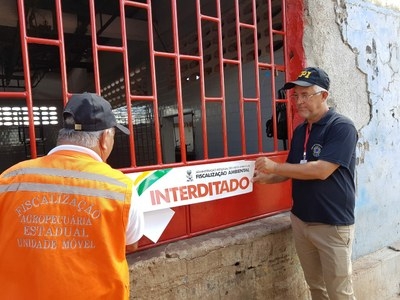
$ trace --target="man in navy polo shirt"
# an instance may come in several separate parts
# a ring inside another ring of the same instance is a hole
[[[294,89],[290,97],[296,106],[299,115],[306,120],[294,130],[289,153],[286,163],[277,163],[265,157],[257,158],[255,166],[254,183],[275,183],[292,179],[292,188],[293,206],[291,212],[291,219],[294,239],[297,252],[313,299],[355,299],[351,280],[352,270],[351,257],[354,232],[355,185],[354,178],[356,154],[355,154],[358,137],[357,131],[352,121],[329,108],[327,101],[329,93],[330,80],[326,72],[319,68],[310,67],[303,70],[295,81],[288,82],[284,85],[284,89]]]

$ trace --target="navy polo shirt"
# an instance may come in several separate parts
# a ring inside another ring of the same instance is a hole
[[[349,225],[354,224],[355,190],[355,184],[354,179],[356,155],[356,146],[358,138],[357,131],[352,121],[346,117],[341,115],[330,109],[319,122],[313,123],[306,147],[306,158],[308,162],[318,160],[322,160],[341,165],[325,180],[292,180],[292,192],[293,202],[292,213],[305,222],[315,222],[336,225]],[[289,154],[287,160],[288,163],[297,164],[303,159],[304,147],[304,143],[306,138],[307,122],[303,122],[294,131]]]

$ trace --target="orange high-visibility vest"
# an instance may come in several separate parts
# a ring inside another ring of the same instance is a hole
[[[58,151],[47,156],[19,163],[4,172],[0,179],[0,296],[2,300],[48,299],[66,299],[70,300],[89,299],[109,299],[116,300],[129,298],[129,278],[128,267],[125,255],[126,230],[132,191],[132,181],[120,171],[113,169],[105,163],[97,161],[88,155],[72,151]]]

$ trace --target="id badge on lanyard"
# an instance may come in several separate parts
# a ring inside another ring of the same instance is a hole
[[[303,154],[303,159],[300,160],[300,164],[304,164],[307,163],[306,150],[307,145],[311,129],[311,128],[310,124],[307,124],[305,135],[304,146],[303,151],[304,149]]]

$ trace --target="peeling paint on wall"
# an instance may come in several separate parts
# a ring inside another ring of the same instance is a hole
[[[308,0],[309,20],[305,30],[304,44],[307,61],[325,68],[331,76],[331,81],[337,84],[332,87],[332,103],[337,109],[354,120],[359,131],[359,143],[357,149],[357,162],[356,179],[357,189],[356,212],[356,238],[354,248],[354,259],[372,252],[400,240],[399,225],[398,221],[400,213],[398,202],[400,170],[400,162],[398,158],[400,141],[400,71],[400,11],[385,1],[338,0],[330,6],[325,0]],[[399,1],[393,2],[399,7]],[[332,18],[336,18],[334,27]]]
[[[340,30],[339,22],[345,22],[347,18],[346,3],[341,1],[341,7],[335,7],[334,3],[321,0],[308,0],[305,18],[305,24],[303,44],[305,49],[307,64],[309,66],[318,66],[323,68],[329,75],[331,79],[331,88],[328,103],[339,112],[344,114],[352,119],[358,129],[369,123],[370,119],[370,110],[369,99],[367,91],[367,81],[366,74],[357,67],[357,57],[359,50],[348,43],[345,37]]]
[[[397,0],[371,0],[370,2],[374,4],[382,6],[393,9],[397,9],[400,10],[400,2]]]

